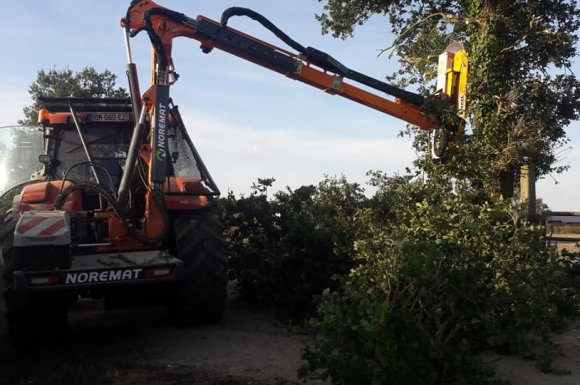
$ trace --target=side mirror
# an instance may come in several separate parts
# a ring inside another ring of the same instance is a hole
[[[39,162],[45,164],[43,165],[47,165],[51,163],[51,159],[50,155],[46,154],[43,154],[39,155]]]

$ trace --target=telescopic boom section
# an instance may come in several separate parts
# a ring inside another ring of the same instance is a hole
[[[262,16],[252,11],[241,8],[231,9],[225,12],[221,24],[202,16],[192,19],[183,14],[164,8],[149,0],[134,0],[121,23],[133,37],[142,30],[147,32],[153,46],[156,60],[154,78],[156,84],[171,84],[177,79],[171,55],[173,38],[186,37],[198,40],[204,53],[209,53],[214,47],[334,95],[339,95],[407,122],[425,130],[444,129],[437,117],[424,114],[421,110],[423,99],[420,95],[400,89],[386,83],[351,70],[326,53],[310,47],[304,48],[290,39]],[[231,16],[243,14],[257,20],[294,48],[298,50],[298,54],[275,46],[226,26],[227,20],[225,14],[232,9]],[[393,101],[355,85],[347,83],[344,79],[349,79],[395,97]]]

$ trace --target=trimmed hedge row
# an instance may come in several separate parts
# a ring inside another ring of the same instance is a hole
[[[511,202],[486,200],[479,190],[452,185],[442,179],[419,180],[410,175],[388,177],[380,173],[372,173],[370,183],[376,191],[372,197],[366,197],[361,187],[342,178],[326,179],[318,185],[279,192],[269,199],[265,192],[272,180],[262,180],[250,196],[237,199],[231,195],[221,202],[225,214],[231,271],[243,298],[274,309],[287,320],[300,321],[312,315],[309,325],[316,337],[315,344],[305,351],[302,375],[321,374],[332,379],[332,384],[493,384],[493,368],[483,365],[477,358],[482,350],[491,348],[513,353],[525,350],[531,342],[562,326],[578,313],[577,292],[570,286],[561,255],[543,241],[544,228],[520,221]]]

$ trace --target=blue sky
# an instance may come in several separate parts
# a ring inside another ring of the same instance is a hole
[[[275,189],[317,183],[326,175],[346,175],[349,180],[366,183],[365,172],[371,169],[394,173],[409,165],[415,157],[409,141],[396,136],[406,123],[347,100],[332,96],[217,50],[206,56],[201,52],[196,41],[182,38],[174,43],[173,56],[180,79],[171,89],[173,99],[179,106],[191,136],[222,192],[247,193],[255,178],[276,177]],[[119,21],[124,15],[130,0],[103,0],[96,2],[65,0],[37,1],[28,0],[14,1],[0,0],[0,7],[11,10],[0,25],[4,54],[0,64],[0,126],[13,124],[22,117],[21,108],[30,102],[27,90],[39,69],[64,68],[79,70],[90,65],[100,71],[108,69],[117,74],[119,85],[126,86],[125,70],[126,58],[123,37]],[[355,38],[344,41],[320,34],[320,27],[313,16],[322,10],[319,1],[276,2],[251,0],[225,1],[188,1],[166,0],[158,4],[194,17],[200,14],[218,20],[223,10],[231,6],[247,7],[262,13],[300,43],[326,51],[350,67],[379,79],[396,69],[396,59],[377,55],[379,49],[389,46],[394,37],[388,33],[387,19],[377,17],[357,31]],[[538,182],[538,193],[553,210],[580,210],[580,169],[580,136],[576,133],[579,126],[576,121],[569,129],[572,150],[565,153],[561,161],[572,166],[566,174],[554,176],[558,184],[550,177]],[[139,68],[142,89],[146,89],[149,76],[149,47],[147,37],[143,34],[132,40],[136,63]],[[233,27],[277,45],[282,44],[256,23],[243,18],[234,18],[229,23]]]

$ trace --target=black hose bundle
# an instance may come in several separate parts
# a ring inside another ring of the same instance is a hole
[[[144,235],[134,228],[112,194],[101,186],[93,183],[86,182],[71,184],[59,194],[55,200],[54,207],[58,210],[62,209],[67,197],[74,191],[84,189],[96,192],[102,196],[111,206],[120,218],[127,232],[140,242],[147,244],[155,244],[160,242],[164,239],[168,232],[170,219],[166,208],[162,193],[153,190],[151,193],[155,203],[163,216],[163,229],[159,235],[150,238]]]
[[[226,27],[230,18],[234,16],[246,16],[258,22],[273,33],[285,43],[300,53],[306,54],[306,48],[291,38],[265,17],[262,15],[250,9],[241,7],[232,7],[225,10],[222,14],[220,22],[223,27]]]
[[[327,53],[312,47],[305,47],[291,38],[270,21],[262,15],[250,9],[239,7],[232,7],[225,10],[222,14],[220,22],[222,27],[226,27],[230,18],[234,16],[246,16],[258,22],[289,46],[296,50],[308,60],[319,67],[343,77],[356,81],[367,86],[404,100],[418,106],[422,106],[424,102],[424,96],[404,90],[351,69],[340,62]]]

